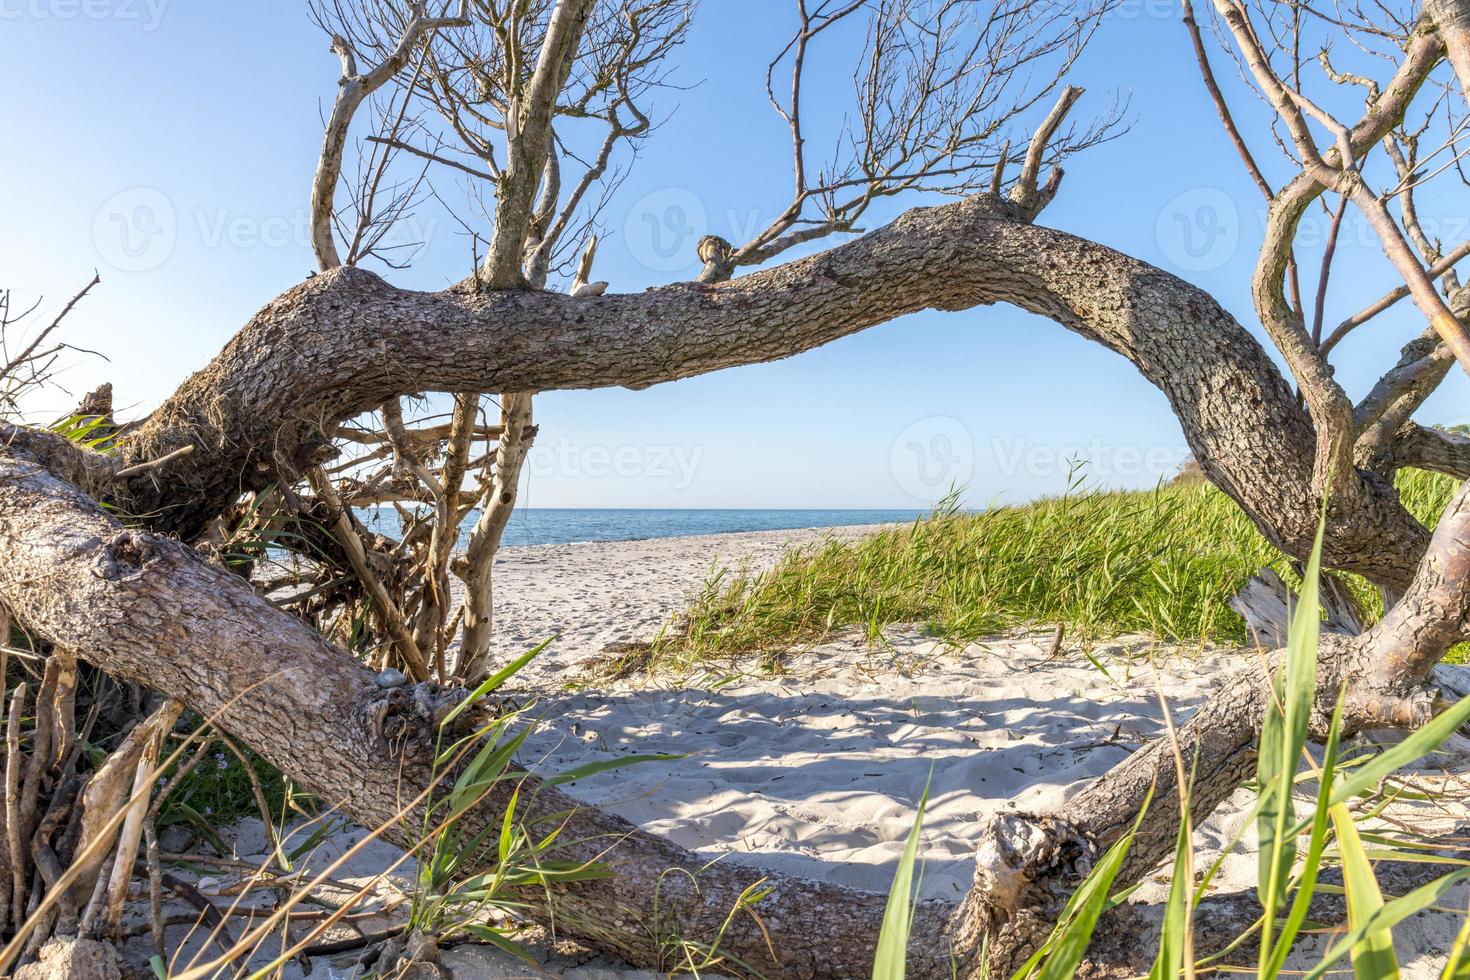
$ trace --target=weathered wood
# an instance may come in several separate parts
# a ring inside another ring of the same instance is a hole
[[[416,713],[415,698],[377,687],[369,670],[300,621],[277,610],[239,578],[209,564],[178,542],[121,527],[81,494],[31,462],[0,456],[0,591],[0,597],[37,636],[66,635],[82,655],[113,675],[147,683],[183,701],[250,745],[297,782],[368,826],[392,822],[388,838],[407,844],[396,815],[430,780],[433,720]],[[721,949],[773,977],[864,976],[870,966],[886,897],[728,862],[707,867],[704,859],[528,777],[520,792],[523,819],[567,822],[554,856],[574,861],[605,861],[616,877],[553,890],[549,909],[542,891],[528,897],[531,913],[605,951],[655,966],[663,952],[660,941],[677,932],[690,940],[712,941],[750,888],[775,889],[757,908],[773,945],[753,916],[741,912],[730,921]],[[946,977],[944,936],[951,905],[925,901],[916,922],[915,976]],[[472,812],[471,827],[499,820],[510,792],[507,785]]]
[[[1249,634],[1257,646],[1267,649],[1276,649],[1286,646],[1288,640],[1290,617],[1297,604],[1297,596],[1272,568],[1260,569],[1228,602],[1228,606],[1245,620]],[[1320,584],[1320,601],[1323,608],[1321,627],[1324,631],[1350,636],[1359,635],[1363,630],[1363,624],[1350,592],[1334,578],[1324,577]]]
[[[299,620],[281,613],[242,581],[176,541],[121,527],[86,497],[31,460],[0,456],[0,598],[27,628],[44,637],[65,637],[84,657],[121,678],[148,682],[240,735],[291,777],[366,824],[388,823],[431,779],[432,740],[440,693],[379,690],[365,668]],[[871,958],[885,897],[723,862],[707,868],[701,859],[527,777],[523,817],[569,820],[556,856],[582,861],[606,861],[615,877],[551,891],[550,907],[533,910],[601,949],[657,966],[666,930],[709,942],[723,931],[725,952],[774,977],[862,976]],[[1130,826],[1151,788],[1157,793],[1124,868],[1123,880],[1138,878],[1171,852],[1178,818],[1172,748],[1161,740],[1135,753],[1069,802],[1066,818],[1006,814],[979,847],[976,887],[958,909],[940,901],[921,902],[915,924],[913,977],[950,977],[953,953],[962,976],[979,976],[978,950],[989,935],[991,952],[1007,961],[1035,945],[1089,861]],[[1420,686],[1448,642],[1470,631],[1470,572],[1460,560],[1470,546],[1470,491],[1468,484],[1446,510],[1431,548],[1401,606],[1399,626],[1357,637],[1323,636],[1317,728],[1322,729],[1336,690],[1348,684],[1349,726],[1422,723],[1433,694]],[[1234,674],[1178,732],[1183,752],[1199,762],[1192,807],[1202,820],[1251,773],[1266,687],[1258,665]],[[1384,646],[1403,633],[1419,639],[1418,657],[1384,673]],[[499,820],[509,789],[490,796],[471,816],[472,826]],[[728,916],[755,887],[773,889],[751,915]],[[403,841],[396,823],[388,836]]]
[[[502,426],[505,433],[497,447],[494,464],[481,513],[467,540],[463,576],[465,585],[463,633],[456,675],[472,685],[489,675],[493,617],[493,563],[516,501],[521,470],[536,431],[531,424],[533,395],[517,391],[502,396]]]
[[[1310,549],[1319,510],[1313,480],[1315,434],[1310,420],[1260,344],[1208,294],[1168,273],[1092,242],[1025,222],[1008,205],[981,195],[940,207],[909,211],[888,226],[826,252],[718,285],[683,283],[637,293],[579,298],[528,289],[481,293],[467,287],[434,294],[402,290],[361,269],[341,268],[316,276],[272,301],[251,320],[210,365],[188,380],[158,411],[121,441],[125,462],[154,459],[190,442],[201,451],[126,482],[118,502],[157,529],[190,537],[246,490],[257,489],[320,458],[326,444],[323,426],[372,410],[392,396],[427,390],[533,391],[618,385],[637,388],[733,366],[783,358],[920,309],[962,310],[1002,302],[1042,315],[1127,357],[1167,396],[1206,475],[1239,503],[1273,542],[1299,557]],[[1404,588],[1429,537],[1383,480],[1350,474],[1336,483],[1325,548],[1326,562],[1400,589]]]

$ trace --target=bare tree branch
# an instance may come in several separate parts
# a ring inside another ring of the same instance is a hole
[[[458,15],[453,17],[429,17],[424,14],[421,0],[410,3],[410,18],[405,25],[395,47],[375,66],[363,73],[359,72],[356,53],[348,39],[341,34],[332,35],[332,49],[341,60],[342,72],[338,92],[325,128],[322,149],[313,182],[310,207],[312,245],[320,268],[326,270],[341,265],[332,233],[333,197],[341,175],[342,160],[352,118],[363,101],[405,67],[416,45],[425,37],[442,28],[467,25],[468,0],[460,0]],[[318,14],[320,22],[325,26],[326,20]]]

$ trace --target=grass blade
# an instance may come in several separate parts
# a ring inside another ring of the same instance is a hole
[[[1434,751],[1470,719],[1470,697],[1457,701],[1427,724],[1411,733],[1402,741],[1382,751],[1351,771],[1337,786],[1332,796],[1332,804],[1342,803],[1353,797],[1376,789],[1386,776],[1425,757]]]
[[[557,786],[577,781],[607,771],[633,765],[651,762],[680,760],[688,757],[688,753],[654,753],[650,754],[635,754],[589,763],[544,779],[545,784],[549,786]]]
[[[1391,929],[1387,927],[1367,928],[1374,915],[1382,910],[1384,901],[1369,860],[1365,852],[1352,816],[1344,804],[1331,806],[1330,811],[1340,852],[1350,928],[1364,927],[1363,937],[1350,948],[1356,980],[1397,980],[1399,972]]]
[[[873,980],[901,980],[905,977],[907,949],[912,919],[914,872],[923,821],[930,789],[926,786],[919,803],[917,816],[908,838],[891,887],[878,939],[873,971]]]
[[[1386,929],[1436,903],[1449,889],[1470,877],[1470,869],[1448,875],[1417,888],[1403,896],[1389,901],[1367,916],[1363,922],[1350,926],[1344,938],[1330,948],[1312,969],[1303,974],[1305,980],[1318,980],[1329,972],[1341,957],[1348,954],[1369,932]]]
[[[1192,867],[1191,823],[1186,809],[1181,815],[1169,891],[1161,930],[1159,951],[1149,974],[1150,980],[1175,980],[1184,969],[1187,952],[1191,905],[1193,900],[1193,875],[1186,872]]]
[[[1303,864],[1300,881],[1289,912],[1260,976],[1274,976],[1280,973],[1291,948],[1305,921],[1316,886],[1326,844],[1330,807],[1329,802],[1335,778],[1345,693],[1340,693],[1330,725],[1323,766],[1320,776],[1318,797],[1312,820],[1307,851]]]
[[[1259,839],[1258,893],[1264,912],[1259,960],[1262,976],[1273,951],[1272,934],[1278,909],[1285,903],[1287,887],[1296,855],[1293,791],[1298,762],[1306,744],[1308,723],[1315,693],[1320,624],[1319,601],[1320,560],[1324,523],[1320,520],[1296,609],[1292,613],[1282,676],[1272,679],[1273,703],[1265,711],[1258,764],[1261,807],[1257,820]]]
[[[549,638],[523,654],[476,687],[474,691],[445,716],[441,724],[441,729],[448,730],[456,717],[490,693],[496,690],[546,648],[553,640]]]

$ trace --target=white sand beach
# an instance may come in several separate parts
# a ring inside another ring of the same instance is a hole
[[[924,836],[922,889],[929,895],[957,897],[969,886],[974,846],[989,816],[1007,809],[1059,810],[1084,784],[1161,730],[1160,691],[1181,719],[1211,693],[1223,671],[1242,662],[1238,650],[1160,648],[1145,637],[1122,638],[1091,651],[1104,670],[1068,647],[1050,657],[1051,631],[1000,637],[952,650],[910,628],[890,628],[880,648],[841,638],[791,655],[779,677],[716,664],[689,676],[635,677],[591,688],[582,669],[609,643],[649,639],[703,582],[715,561],[758,568],[771,564],[783,548],[819,541],[826,532],[797,531],[509,549],[497,567],[497,623],[503,655],[558,637],[516,683],[537,723],[520,761],[545,774],[628,753],[682,753],[680,760],[639,765],[585,779],[568,787],[573,794],[705,855],[886,892],[926,783],[932,796]],[[630,972],[602,957],[544,946],[544,973],[484,949],[459,947],[443,956],[458,977],[567,975],[588,979]],[[1448,827],[1463,819],[1470,744],[1459,740],[1433,762],[1439,796],[1435,804],[1396,803],[1387,816]],[[1450,913],[1426,913],[1400,927],[1405,977],[1436,977],[1459,922]],[[1252,800],[1241,790],[1200,829],[1201,866],[1240,833]],[[1257,870],[1247,827],[1214,885],[1223,893],[1252,889]],[[336,877],[358,881],[393,859],[393,849],[376,844]],[[346,976],[351,956],[314,962],[313,976]],[[258,828],[237,846],[246,860],[263,858]],[[1150,880],[1137,894],[1140,901],[1161,901],[1165,884]],[[1446,908],[1464,908],[1463,887],[1445,897]],[[339,834],[329,847],[336,852],[356,837]]]
[[[771,566],[786,549],[817,544],[828,538],[849,539],[874,531],[879,525],[770,531],[503,548],[495,563],[495,648],[500,659],[509,660],[542,641],[555,638],[546,650],[521,673],[519,680],[539,689],[565,681],[612,643],[649,640],[696,595],[714,566],[760,570]]]

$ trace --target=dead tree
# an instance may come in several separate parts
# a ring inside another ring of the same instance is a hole
[[[608,130],[647,125],[613,63],[657,71],[673,43],[644,57],[622,54],[650,10],[663,12],[663,39],[681,30],[683,6],[573,0],[501,6],[474,0],[445,19],[388,5],[353,8],[355,29],[339,31],[345,85],[365,85],[385,64],[403,102],[432,106],[462,143],[458,156],[400,126],[377,138],[435,166],[472,168],[497,191],[487,250],[462,282],[441,292],[409,292],[318,247],[323,271],[268,303],[210,364],[101,454],[37,429],[7,426],[0,464],[0,601],[26,630],[123,679],[144,683],[209,716],[322,798],[367,824],[383,824],[428,780],[436,720],[457,695],[425,682],[412,697],[379,687],[359,660],[199,549],[247,494],[323,508],[350,541],[352,501],[421,500],[436,514],[394,543],[347,544],[344,562],[360,585],[377,578],[382,634],[424,676],[443,654],[451,624],[441,600],[454,532],[466,507],[510,487],[529,432],[529,392],[618,385],[633,388],[790,355],[914,311],[1007,303],[1049,319],[1128,358],[1168,398],[1200,467],[1285,552],[1306,555],[1327,496],[1326,563],[1380,584],[1391,606],[1363,636],[1324,640],[1322,703],[1347,689],[1348,728],[1421,725],[1436,709],[1428,672],[1451,645],[1470,634],[1470,484],[1461,489],[1433,535],[1404,509],[1389,478],[1397,467],[1426,466],[1470,480],[1470,440],[1416,425],[1413,412],[1464,356],[1463,294],[1453,268],[1470,248],[1431,240],[1417,220],[1413,192],[1431,177],[1456,178],[1466,78],[1462,5],[1440,0],[1400,24],[1383,11],[1316,17],[1306,7],[1216,1],[1214,26],[1280,124],[1278,142],[1301,172],[1278,190],[1263,178],[1210,65],[1208,38],[1186,4],[1183,18],[1226,128],[1271,204],[1254,286],[1256,312],[1291,370],[1289,382],[1253,336],[1207,293],[1147,263],[1035,222],[1061,188],[1060,158],[1117,132],[1110,119],[1079,130],[1066,124],[1081,95],[1064,77],[1107,5],[895,1],[799,3],[796,32],[770,68],[771,97],[792,135],[793,202],[750,242],[702,241],[700,279],[635,293],[545,289],[549,254],[571,223],[555,121],[598,104],[617,106]],[[520,791],[535,815],[572,814],[560,855],[606,862],[614,876],[557,890],[533,913],[607,951],[654,966],[666,931],[709,943],[767,976],[854,976],[869,968],[882,897],[729,864],[713,865],[530,779]],[[1135,753],[1056,814],[998,818],[978,850],[975,888],[962,902],[924,901],[915,917],[912,968],[917,976],[982,975],[981,947],[1003,968],[1042,937],[1083,868],[1132,824],[1151,785],[1157,789],[1124,871],[1135,880],[1172,851],[1178,818],[1172,750],[1157,744]],[[1378,304],[1325,331],[1325,284],[1310,308],[1301,299],[1298,223],[1327,194],[1365,216],[1399,277]],[[1228,680],[1180,731],[1185,754],[1200,754],[1193,815],[1200,820],[1250,773],[1268,690],[1256,664]],[[820,167],[808,160],[801,91],[808,51],[845,18],[868,18],[848,138]],[[1408,296],[1425,319],[1425,331],[1366,395],[1354,402],[1332,376],[1330,351],[1379,311]],[[1319,83],[1363,89],[1361,117],[1343,122],[1305,91],[1304,23],[1371,46],[1389,68],[1378,81],[1323,56]],[[855,224],[873,199],[923,189],[957,195],[862,235]],[[427,391],[455,395],[448,423],[408,425],[400,401]],[[469,557],[479,563],[504,525],[491,502]],[[833,234],[850,239],[816,255],[772,265],[787,249]],[[344,440],[359,448],[368,477],[329,461]],[[334,188],[332,141],[346,128],[330,126],[316,187]],[[461,491],[476,441],[485,445],[481,490]],[[477,418],[478,391],[502,394],[501,425]],[[472,811],[482,825],[501,819],[502,793]],[[735,914],[760,878],[766,892],[750,915]],[[482,628],[489,605],[464,612],[465,633]],[[389,559],[416,554],[406,588]],[[325,192],[313,215],[332,229]],[[507,138],[498,155],[484,133]]]
[[[341,265],[331,234],[334,221],[353,242],[346,265],[372,254],[357,243],[382,239],[382,230],[403,216],[410,190],[384,195],[381,177],[394,153],[484,184],[495,198],[486,251],[471,275],[476,289],[541,289],[579,253],[576,274],[562,282],[574,296],[597,295],[607,284],[589,282],[597,216],[607,197],[594,192],[615,176],[618,149],[646,137],[652,128],[643,104],[667,71],[666,58],[686,34],[692,7],[682,0],[649,3],[467,4],[453,17],[432,17],[412,4],[406,14],[383,0],[334,0],[312,8],[343,62],[343,80],[328,123],[313,190],[313,239],[322,271]],[[532,421],[532,392],[498,390],[500,425],[480,425],[483,385],[453,392],[449,424],[434,441],[406,427],[398,399],[380,410],[381,451],[341,464],[335,471],[352,484],[341,495],[345,506],[412,502],[433,508],[426,521],[405,511],[410,531],[406,580],[395,596],[368,575],[357,575],[362,588],[389,620],[412,624],[395,641],[400,660],[417,676],[429,667],[439,679],[474,682],[489,671],[493,562],[516,499],[521,467],[536,431]],[[366,95],[391,83],[389,105],[366,140],[369,177],[346,185],[355,222],[342,222],[334,202],[353,113]],[[478,507],[462,556],[454,556],[462,522]],[[557,125],[568,118],[580,126],[580,142],[559,135]],[[464,581],[463,598],[455,611],[450,572]],[[600,124],[602,132],[585,147],[588,123]],[[377,65],[359,73],[359,60]],[[457,649],[445,660],[462,625]],[[439,125],[422,118],[426,107]]]

